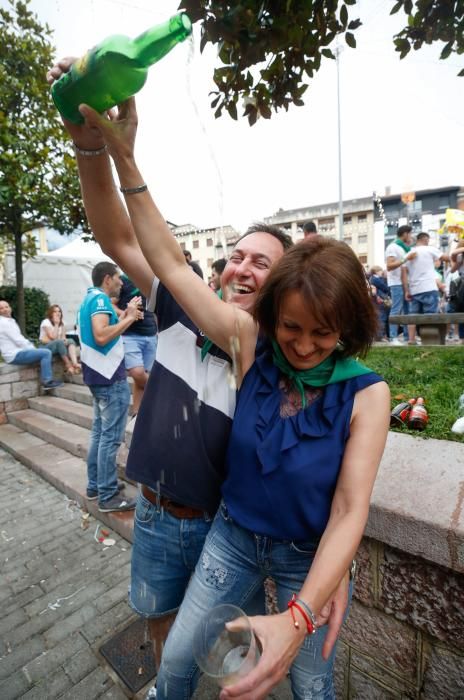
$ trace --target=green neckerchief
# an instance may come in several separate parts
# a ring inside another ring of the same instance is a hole
[[[411,247],[406,244],[403,240],[398,238],[398,239],[395,240],[395,244],[396,244],[402,248],[406,253],[409,253],[411,249]]]
[[[370,373],[372,370],[353,358],[342,358],[336,350],[321,363],[315,367],[307,370],[296,370],[289,363],[282,352],[276,341],[272,339],[273,355],[273,363],[280,371],[291,379],[299,392],[301,396],[303,409],[306,405],[305,390],[305,385],[316,387],[321,387],[343,381],[350,378]]]
[[[210,339],[205,336],[204,335],[204,340],[203,344],[201,348],[201,361],[203,362],[206,356],[213,345],[214,344]],[[219,298],[221,299],[223,298],[222,291],[220,288],[216,293]]]

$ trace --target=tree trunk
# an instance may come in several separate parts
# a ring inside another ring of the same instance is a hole
[[[25,311],[24,286],[22,260],[22,235],[21,231],[15,231],[14,235],[15,253],[15,267],[16,275],[17,297],[17,321],[22,332],[25,333]]]

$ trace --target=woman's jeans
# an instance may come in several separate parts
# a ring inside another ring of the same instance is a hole
[[[50,350],[46,349],[37,349],[33,348],[18,352],[15,356],[12,362],[14,364],[23,365],[27,365],[40,362],[41,383],[47,383],[52,380],[52,354]]]
[[[215,606],[224,603],[235,604],[243,609],[268,576],[272,577],[276,584],[279,611],[285,611],[292,594],[299,592],[308,574],[317,546],[317,541],[299,542],[279,541],[255,534],[241,527],[232,521],[225,505],[221,504],[206,540],[202,553],[175,622],[167,639],[157,680],[157,700],[188,700],[194,693],[200,673],[192,654],[192,641],[196,625],[206,612]],[[313,635],[307,636],[303,645],[291,668],[291,680],[293,696],[296,700],[334,700],[333,676],[334,649],[328,661],[323,660],[321,651],[328,629],[325,625]]]
[[[117,451],[123,439],[130,401],[130,390],[127,380],[122,380],[109,385],[94,385],[88,386],[94,398],[93,404],[94,412],[90,445],[87,459],[88,481],[88,490],[98,491],[98,500],[100,504],[106,502],[118,493],[116,460]]]
[[[58,339],[57,340],[53,340],[48,343],[40,343],[40,347],[49,349],[53,355],[59,355],[62,357],[67,357],[67,350],[66,346],[65,341]]]

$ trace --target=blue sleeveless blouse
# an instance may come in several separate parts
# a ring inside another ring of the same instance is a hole
[[[318,398],[292,416],[281,417],[282,392],[279,388],[280,373],[273,363],[271,353],[266,351],[259,355],[245,377],[240,390],[227,455],[227,476],[222,488],[223,496],[231,517],[241,526],[255,533],[281,540],[302,541],[320,537],[326,528],[330,512],[331,504],[350,431],[350,424],[355,394],[368,386],[384,380],[374,372],[326,386]]]

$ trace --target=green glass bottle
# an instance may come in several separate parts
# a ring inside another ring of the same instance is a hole
[[[184,40],[192,31],[191,21],[185,13],[179,13],[164,23],[153,27],[134,39],[121,35],[115,35],[107,38],[90,50],[73,64],[70,70],[52,85],[51,91],[54,102],[63,117],[76,124],[82,123],[83,119],[78,109],[79,104],[84,103],[88,104],[100,113],[120,103],[140,90],[146,81],[149,66],[162,58],[178,43]]]

